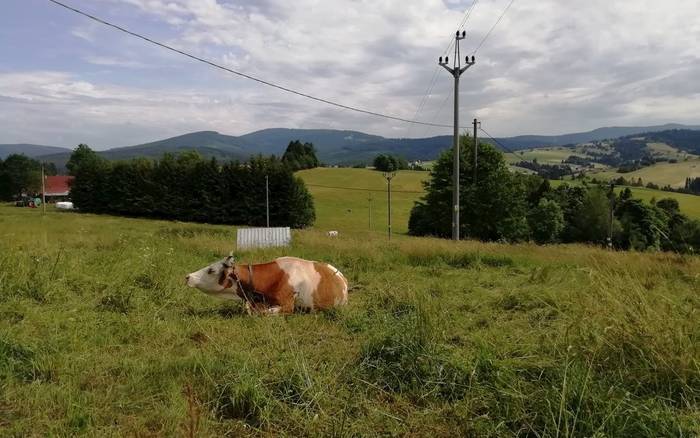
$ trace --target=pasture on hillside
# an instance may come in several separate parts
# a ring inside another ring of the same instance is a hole
[[[331,262],[341,270],[355,288],[346,308],[320,313],[267,318],[246,316],[239,305],[222,303],[184,286],[184,275],[226,255],[234,247],[235,227],[92,215],[11,207],[0,205],[0,435],[7,436],[445,436],[694,436],[700,434],[700,258],[663,253],[611,252],[581,245],[544,246],[485,244],[398,236],[389,243],[385,237],[349,232],[331,240],[320,230],[295,231],[293,247],[237,253],[241,262],[261,262],[283,254]],[[352,209],[361,198],[345,200]],[[321,197],[316,204],[322,212],[325,201]],[[367,188],[366,177],[354,182]]]
[[[387,184],[381,172],[368,169],[334,168],[317,168],[296,172],[305,182],[314,199],[316,210],[316,220],[314,228],[321,230],[338,230],[342,232],[365,233],[371,235],[387,232]],[[400,171],[392,181],[392,228],[394,233],[407,233],[409,216],[415,201],[422,197],[423,187],[421,182],[429,177],[429,172],[421,171]],[[681,211],[691,218],[700,219],[700,196],[696,196],[650,189],[632,187],[633,195],[648,202],[652,199],[674,198],[679,201]],[[369,197],[371,193],[372,200],[372,229],[369,233]],[[553,180],[551,185],[556,186],[565,182]],[[570,184],[577,184],[577,181],[565,181]]]
[[[573,155],[583,157],[585,155],[572,148],[562,147],[552,147],[550,148],[542,148],[521,150],[513,153],[504,154],[504,157],[508,163],[513,164],[522,161],[531,161],[536,160],[541,164],[552,164],[550,165],[562,164],[562,161]]]
[[[315,228],[323,230],[339,230],[345,232],[354,232],[369,231],[369,197],[372,197],[372,232],[387,232],[387,183],[381,172],[368,169],[344,168],[317,168],[301,171],[297,173],[305,182],[314,199],[316,210]],[[398,171],[392,182],[392,230],[397,233],[406,233],[408,229],[408,221],[414,202],[422,196],[423,188],[421,182],[428,178],[429,173],[425,171]]]
[[[621,173],[611,169],[589,172],[589,176],[601,179],[614,179],[619,177],[623,177],[627,180],[636,180],[641,177],[644,184],[652,182],[660,186],[669,185],[673,187],[684,187],[686,178],[700,178],[700,159],[690,159],[686,161],[680,161],[676,163],[670,163],[666,162],[658,163],[652,166],[644,167],[636,171],[625,173]]]
[[[657,201],[662,199],[669,198],[677,200],[679,204],[681,212],[692,219],[700,219],[700,196],[682,193],[671,192],[640,187],[615,186],[615,192],[619,194],[619,192],[627,188],[631,190],[634,198],[640,199],[646,202]],[[578,180],[550,180],[550,184],[554,187],[564,184],[576,185],[582,183]]]

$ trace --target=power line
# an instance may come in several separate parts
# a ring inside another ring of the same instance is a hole
[[[348,190],[356,191],[375,192],[385,192],[385,190],[377,189],[358,188],[354,187],[348,187],[330,186],[306,183],[306,185],[312,187],[333,189]],[[425,191],[420,191],[398,190],[392,190],[393,193],[397,193],[420,194],[425,194]]]
[[[431,94],[434,87],[437,81],[439,66],[435,66],[429,85],[417,108],[416,112],[413,118],[415,120],[423,110],[428,98]],[[474,0],[465,13],[463,18],[458,27],[458,30],[462,29],[468,21],[479,0]],[[454,43],[453,38],[450,38],[450,42],[443,53],[443,57],[448,53]],[[434,117],[430,123],[432,123],[435,119]]]
[[[150,38],[117,25],[56,0],[47,0],[50,2],[97,22],[165,49],[174,52],[216,68],[279,90],[329,105],[356,112],[401,122],[419,125],[448,128],[450,125],[432,123],[413,120],[362,109],[339,103],[331,100],[318,97],[261,79],[257,77],[238,71],[232,69],[184,51],[154,40]]]
[[[466,12],[464,17],[462,21],[458,27],[457,30],[463,30],[463,29],[470,17],[479,0],[474,0],[469,8]],[[450,51],[454,43],[454,39],[453,41],[452,38],[446,49],[443,53],[443,56],[447,55],[449,51]]]
[[[504,145],[499,141],[495,138],[493,137],[486,131],[483,128],[479,127],[479,130],[483,132],[485,134],[493,141],[499,146],[506,151],[517,157],[520,160],[522,160],[522,157],[518,155],[513,151],[509,148]]]
[[[489,37],[493,31],[501,21],[510,8],[514,2],[516,0],[511,0],[504,10],[503,11],[497,20],[472,53],[472,55],[475,55]]]

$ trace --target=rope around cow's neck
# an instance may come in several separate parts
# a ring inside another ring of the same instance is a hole
[[[249,306],[249,309],[251,305],[254,312],[261,314],[263,312],[257,309],[255,305],[255,301],[250,298],[246,292],[245,288],[244,288],[239,275],[237,275],[235,271],[237,267],[235,264],[233,269],[232,274],[236,281],[239,290],[243,296],[243,298]],[[253,273],[252,264],[250,263],[248,264],[249,278],[249,283],[253,294],[257,294],[256,293],[253,281]]]

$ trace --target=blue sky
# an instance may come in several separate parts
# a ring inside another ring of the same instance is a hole
[[[0,143],[24,142],[72,147],[83,141],[98,149],[141,143],[198,130],[213,130],[233,135],[274,127],[352,129],[385,136],[414,137],[450,133],[449,129],[419,127],[339,110],[256,84],[157,48],[56,6],[46,0],[4,0],[0,28]],[[463,76],[460,108],[465,122],[476,116],[493,135],[570,132],[614,125],[639,125],[672,122],[700,124],[700,56],[696,48],[700,37],[699,5],[696,0],[656,2],[641,0],[566,2],[559,0],[517,0],[478,54],[477,65]],[[405,118],[413,118],[436,72],[435,65],[472,1],[410,0],[296,0],[226,1],[216,0],[64,0],[71,5],[138,32],[238,70],[318,96]],[[439,69],[434,86],[416,118],[439,123],[451,123],[451,78]],[[466,52],[475,47],[510,0],[479,0],[467,24]]]

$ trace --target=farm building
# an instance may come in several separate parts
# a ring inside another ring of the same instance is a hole
[[[51,202],[64,201],[69,199],[70,189],[70,185],[74,177],[72,176],[45,176],[45,194],[46,202]]]

